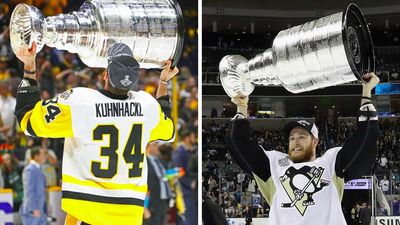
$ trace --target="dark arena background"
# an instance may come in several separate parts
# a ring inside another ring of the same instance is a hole
[[[262,197],[251,175],[243,173],[232,159],[226,148],[224,137],[230,119],[236,112],[236,107],[224,91],[219,79],[218,65],[223,56],[237,54],[249,59],[271,47],[274,39],[279,31],[339,12],[343,11],[349,3],[356,3],[365,15],[370,29],[374,46],[376,73],[381,81],[372,98],[379,113],[380,136],[378,143],[378,156],[374,167],[370,173],[359,179],[346,184],[342,204],[342,208],[348,224],[361,224],[356,214],[360,208],[367,208],[376,219],[371,219],[371,224],[399,224],[399,217],[400,171],[399,143],[400,139],[400,98],[398,94],[400,89],[400,2],[395,0],[331,1],[326,0],[318,1],[272,0],[266,1],[250,0],[246,1],[230,0],[203,0],[202,89],[202,117],[203,196],[211,199],[219,205],[231,224],[245,224],[243,212],[246,205],[252,207],[254,214],[253,224],[268,224],[269,206]],[[250,124],[254,132],[251,137],[267,150],[287,151],[287,141],[281,136],[281,129],[286,122],[303,118],[314,121],[319,128],[320,140],[316,155],[321,156],[327,149],[341,145],[354,132],[357,113],[360,103],[361,85],[358,81],[323,89],[295,94],[289,92],[281,86],[257,86],[250,96],[249,103]]]

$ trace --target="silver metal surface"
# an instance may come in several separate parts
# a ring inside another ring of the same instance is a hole
[[[173,0],[88,0],[80,7],[79,11],[44,18],[41,12],[34,7],[24,4],[17,5],[13,12],[10,23],[10,35],[12,47],[15,53],[24,45],[30,45],[35,41],[38,45],[38,53],[45,45],[78,54],[82,61],[88,66],[104,68],[108,66],[106,55],[108,49],[113,43],[120,42],[127,44],[132,50],[134,57],[139,63],[141,68],[163,68],[167,59],[174,59],[173,65],[176,65],[182,51],[183,39],[183,16],[179,5]]]
[[[285,89],[293,93],[308,91],[336,85],[362,79],[363,73],[374,71],[374,56],[372,43],[369,30],[366,21],[359,8],[352,3],[345,11],[328,16],[279,32],[274,40],[271,48],[247,61],[244,57],[237,55],[224,56],[219,65],[221,82],[226,93],[231,97],[239,95],[246,96],[251,94],[255,85],[283,85]]]

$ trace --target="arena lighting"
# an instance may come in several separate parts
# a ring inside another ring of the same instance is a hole
[[[382,84],[377,84],[375,88],[375,95],[395,95],[400,94],[400,84],[398,83],[380,83]]]
[[[258,114],[262,114],[275,115],[275,111],[267,110],[258,110],[257,112]]]

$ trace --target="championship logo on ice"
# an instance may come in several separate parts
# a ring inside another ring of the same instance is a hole
[[[281,207],[285,208],[289,208],[295,206],[299,213],[303,216],[308,206],[316,205],[313,199],[313,195],[322,189],[326,186],[328,186],[330,182],[321,178],[325,168],[319,167],[320,168],[314,167],[304,166],[298,170],[293,167],[289,167],[286,171],[284,175],[279,178],[279,179],[291,202],[283,203],[282,202]]]

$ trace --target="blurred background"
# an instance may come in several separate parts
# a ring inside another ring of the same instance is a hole
[[[324,0],[319,1],[307,0],[300,1],[288,0],[250,1],[204,0],[202,12],[203,25],[202,36],[202,119],[203,195],[212,198],[223,210],[228,218],[242,218],[245,206],[250,205],[257,217],[268,217],[269,207],[260,194],[251,175],[243,173],[231,159],[224,143],[224,138],[229,118],[236,114],[236,108],[223,90],[218,74],[218,65],[223,56],[237,54],[249,59],[271,47],[274,39],[280,31],[326,16],[343,11],[349,3],[356,3],[364,13],[370,29],[374,46],[376,71],[382,83],[376,88],[373,98],[380,116],[379,120],[381,131],[378,144],[379,152],[374,169],[369,175],[375,175],[375,182],[371,180],[363,183],[369,184],[376,183],[382,193],[380,204],[373,207],[375,214],[400,215],[398,198],[400,192],[400,153],[398,145],[400,138],[400,98],[398,94],[400,77],[400,3],[395,0],[332,1]],[[361,86],[359,82],[351,83],[293,95],[281,86],[257,86],[249,98],[249,112],[254,139],[267,150],[287,151],[286,141],[281,134],[282,126],[289,121],[304,118],[316,122],[320,132],[320,141],[317,151],[319,157],[329,148],[339,146],[354,132],[357,113],[360,104]],[[356,207],[361,208],[363,203],[372,204],[372,189],[362,190],[351,190],[348,184],[343,201],[343,209],[349,224],[353,221],[351,209]],[[231,219],[232,224],[242,220]]]
[[[23,75],[23,66],[14,55],[10,45],[9,32],[9,20],[14,7],[19,3],[24,3],[35,6],[42,11],[45,16],[49,16],[78,10],[83,2],[82,0],[3,0],[0,4],[0,204],[0,224],[10,224],[6,221],[13,219],[15,224],[22,224],[17,212],[23,199],[22,172],[30,159],[29,149],[38,146],[47,153],[47,161],[43,168],[49,190],[49,195],[54,192],[59,194],[59,186],[61,182],[61,174],[63,151],[63,139],[38,139],[26,136],[19,129],[14,116],[16,89]],[[197,1],[190,1],[178,0],[184,15],[185,29],[185,41],[183,51],[178,66],[180,73],[173,81],[169,83],[170,96],[172,100],[173,114],[177,134],[175,142],[171,144],[157,144],[152,146],[163,160],[165,168],[184,167],[186,171],[190,162],[179,163],[174,161],[174,151],[188,141],[192,146],[191,156],[197,158],[197,148],[198,100],[197,92],[198,76],[198,46],[197,31],[198,18],[197,9],[198,5]],[[40,85],[41,99],[49,99],[70,88],[77,87],[86,87],[96,89],[103,89],[102,77],[103,69],[89,68],[84,65],[76,54],[60,51],[54,48],[45,47],[37,56],[37,75]],[[183,191],[185,185],[181,178],[191,182],[197,181],[197,166],[195,171],[189,172],[183,177],[171,179],[170,184],[174,194],[171,198],[197,198],[194,188],[189,187],[189,191]],[[160,70],[140,70],[139,89],[144,90],[155,96],[159,78]],[[184,202],[178,206],[175,202],[170,209],[167,224],[183,224],[182,219],[186,217],[183,212]],[[49,216],[57,217],[55,210],[59,210],[59,197],[49,202]],[[3,204],[1,193],[12,196],[11,207]],[[64,218],[55,218],[58,220],[53,224],[63,224]],[[186,135],[182,139],[182,134]]]

